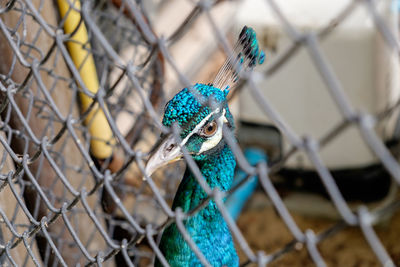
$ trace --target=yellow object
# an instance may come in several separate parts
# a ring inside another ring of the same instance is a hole
[[[90,45],[88,38],[87,30],[83,22],[79,25],[81,18],[81,14],[76,10],[81,10],[81,5],[80,0],[58,0],[58,5],[61,18],[67,17],[64,26],[64,32],[68,34],[75,33],[67,44],[70,55],[75,65],[78,70],[83,81],[88,90],[94,94],[96,94],[99,88],[99,83],[93,57],[90,51]],[[91,135],[91,151],[92,155],[99,159],[106,159],[112,155],[113,144],[115,144],[115,140],[113,137],[112,131],[103,111],[97,103],[85,119],[85,124],[89,125],[89,131]],[[82,93],[80,93],[80,97],[82,104],[83,113],[92,104],[93,99]],[[73,10],[70,4],[71,2],[74,8]],[[76,30],[78,26],[80,27]]]

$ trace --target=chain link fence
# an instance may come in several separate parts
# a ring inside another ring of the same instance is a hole
[[[164,258],[157,247],[164,225],[174,221],[186,239],[191,240],[182,223],[187,214],[171,210],[170,206],[184,166],[169,168],[144,179],[143,172],[148,153],[161,134],[167,132],[160,123],[162,108],[170,95],[164,85],[166,65],[172,69],[179,81],[176,90],[193,84],[176,64],[170,52],[171,47],[190,31],[197,20],[203,15],[209,26],[210,38],[215,38],[226,54],[231,52],[229,43],[210,12],[223,1],[193,1],[193,9],[170,36],[158,36],[153,28],[152,16],[147,13],[141,1],[125,0],[82,1],[80,24],[86,25],[90,43],[79,44],[93,56],[100,85],[97,93],[90,92],[82,80],[79,66],[75,66],[66,46],[68,42],[76,42],[63,30],[65,22],[58,13],[57,2],[42,0],[2,0],[0,4],[0,130],[0,263],[5,266],[88,266],[92,265],[121,266],[142,266],[151,265],[155,257]],[[268,0],[267,4],[271,7],[291,41],[291,45],[270,61],[262,75],[268,80],[302,48],[307,51],[342,116],[342,123],[331,126],[331,130],[320,140],[296,134],[263,95],[252,74],[246,76],[233,94],[240,91],[251,95],[254,101],[291,144],[291,148],[278,160],[266,165],[250,166],[229,131],[224,131],[224,137],[232,148],[240,166],[249,176],[257,174],[262,190],[291,234],[292,240],[271,253],[255,250],[226,210],[223,200],[226,194],[216,189],[212,190],[202,183],[203,188],[215,202],[230,228],[241,255],[241,266],[271,264],[303,246],[316,266],[327,266],[318,245],[350,227],[359,229],[382,266],[395,266],[400,258],[383,245],[373,227],[381,218],[398,210],[400,202],[397,196],[376,209],[361,205],[354,209],[350,207],[320,156],[320,149],[329,144],[350,127],[356,127],[367,145],[393,179],[396,188],[400,183],[400,167],[396,157],[398,150],[396,142],[389,147],[376,133],[376,125],[395,115],[398,110],[400,100],[374,114],[361,113],[354,108],[320,48],[320,41],[328,37],[357,8],[366,8],[387,46],[398,56],[400,49],[397,34],[390,30],[377,10],[374,0],[353,0],[328,25],[315,31],[303,32],[296,29],[281,11],[278,2]],[[282,169],[286,161],[299,151],[305,152],[312,163],[330,199],[341,219],[317,233],[311,229],[302,229],[289,211],[275,185],[274,175]],[[91,154],[90,143],[96,138],[90,131],[91,123],[89,113],[96,108],[104,113],[116,142],[107,142],[114,152],[112,157],[98,159]],[[80,112],[80,93],[94,99],[87,111]],[[205,266],[210,265],[192,241],[188,243]],[[185,161],[195,174],[200,172],[189,155],[185,154]],[[154,2],[154,10],[166,4]],[[269,223],[268,218],[262,218],[266,228]]]

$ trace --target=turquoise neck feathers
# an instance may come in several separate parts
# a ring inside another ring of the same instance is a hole
[[[191,237],[212,266],[238,266],[239,261],[230,232],[214,201],[210,201],[208,205],[193,216],[185,221],[185,226]],[[236,163],[232,152],[226,144],[219,154],[208,159],[198,163],[201,171],[211,188],[217,187],[225,191],[230,189],[232,183],[234,170]],[[199,261],[180,233],[175,224],[171,224],[165,231],[161,239],[160,248],[171,266],[201,266]],[[188,169],[187,169],[178,190],[173,203],[173,209],[180,206],[184,212],[188,212],[198,206],[207,196],[194,177]]]

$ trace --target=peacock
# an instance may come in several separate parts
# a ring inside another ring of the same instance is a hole
[[[265,58],[265,54],[259,47],[255,31],[251,28],[245,26],[240,33],[238,40],[235,45],[233,55],[227,58],[212,84],[202,84],[198,83],[191,87],[183,89],[168,102],[165,108],[162,124],[167,127],[171,127],[176,123],[180,128],[180,141],[173,135],[165,137],[160,145],[153,152],[146,165],[146,174],[151,175],[158,167],[183,158],[181,147],[185,147],[196,163],[210,188],[218,187],[222,191],[229,191],[233,182],[236,162],[233,152],[223,137],[222,129],[224,127],[233,132],[235,128],[234,120],[227,103],[227,96],[229,92],[238,82],[241,71],[248,71],[252,69],[258,64],[262,64]],[[215,202],[211,200],[207,205],[192,216],[184,220],[184,224],[192,239],[212,266],[239,266],[239,260],[230,231]],[[182,236],[175,223],[171,223],[163,232],[160,243],[159,248],[171,266],[202,266],[199,260]],[[189,212],[201,204],[208,196],[199,184],[189,168],[187,168],[173,201],[172,208],[174,210],[179,207],[185,212]],[[163,266],[157,258],[154,266]],[[250,188],[254,188],[254,184],[249,183]],[[264,159],[258,155],[257,159]]]

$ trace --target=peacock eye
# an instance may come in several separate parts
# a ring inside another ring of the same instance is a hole
[[[208,137],[209,137],[215,134],[217,130],[218,126],[217,128],[217,123],[214,121],[211,122],[206,125],[205,126],[202,131],[202,135]]]

